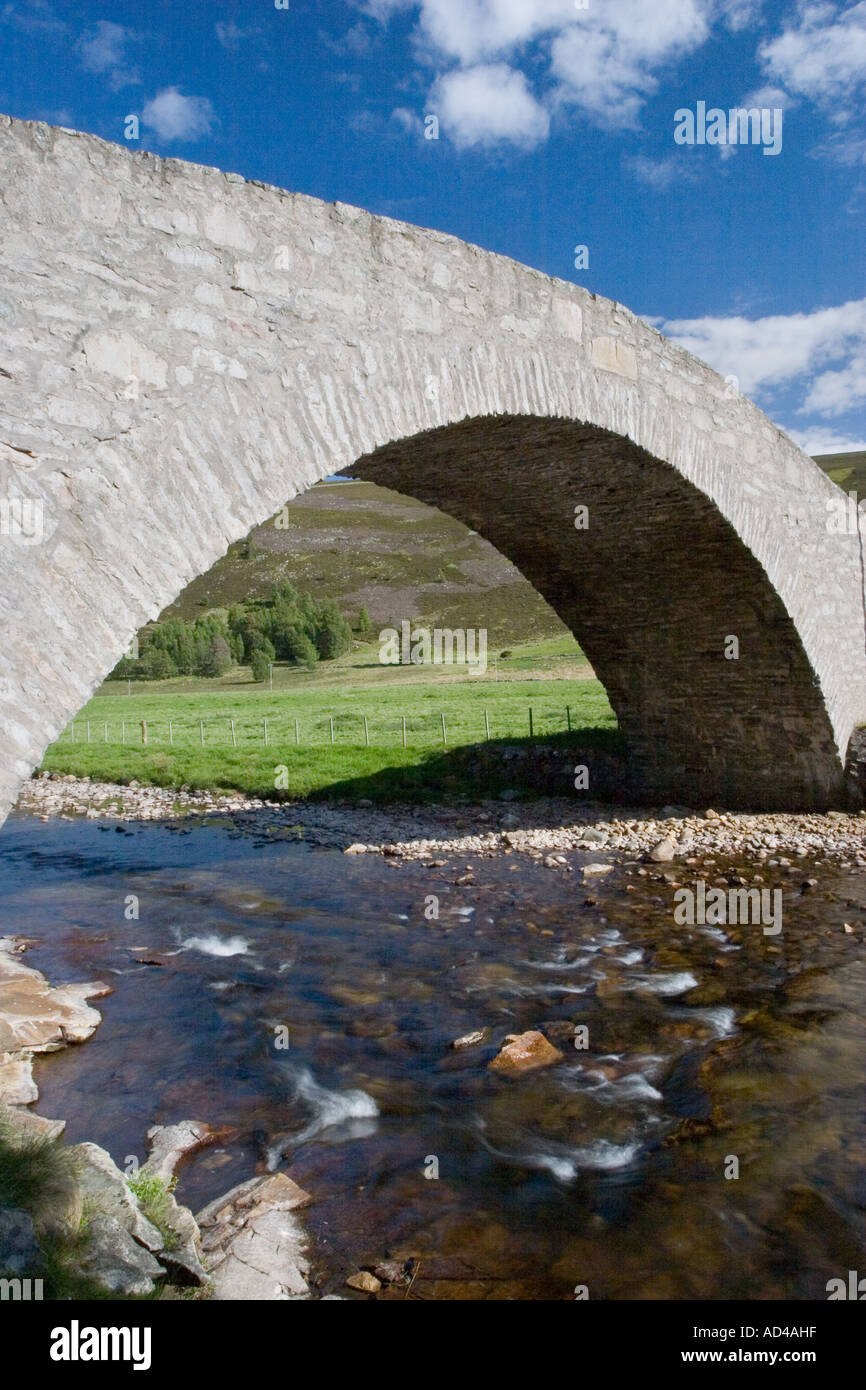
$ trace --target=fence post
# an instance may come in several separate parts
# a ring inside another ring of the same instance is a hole
[[[173,721],[170,720],[168,725],[169,729],[169,736],[170,746],[173,746]]]
[[[298,747],[300,743],[299,728],[299,722],[296,718],[295,723],[296,744]]]
[[[364,716],[364,720],[365,742],[366,746],[369,746],[369,738],[368,721],[366,716]]]
[[[121,720],[122,730],[122,744],[125,744],[125,720]]]
[[[489,717],[487,709],[484,713],[485,717],[485,722],[486,738],[489,742],[490,736]]]
[[[263,719],[264,733],[264,743],[267,748],[268,745],[268,722],[267,718]]]
[[[203,747],[204,745],[203,720],[200,720],[200,742]]]
[[[142,740],[142,744],[146,745],[148,740],[147,737],[147,725],[146,720],[141,720]]]
[[[567,704],[566,708],[567,722],[567,726],[569,733],[571,730],[571,721],[570,708]]]
[[[104,742],[108,743],[108,724],[106,721],[104,724]]]
[[[441,721],[443,742],[443,746],[447,746],[447,741],[446,724],[444,712],[441,712]]]
[[[404,749],[406,746],[406,718],[404,713],[402,716],[402,742]]]
[[[529,710],[529,735],[531,739],[533,736],[533,715],[532,708],[530,705]]]
[[[91,740],[91,728],[90,721],[87,721],[87,742],[89,743]]]
[[[334,723],[333,716],[330,716],[330,741],[333,746],[335,740],[334,735]]]
[[[230,721],[232,738],[233,746],[237,746],[236,734],[234,721],[232,718]]]

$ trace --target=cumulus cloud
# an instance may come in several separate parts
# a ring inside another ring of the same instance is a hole
[[[162,90],[143,107],[142,118],[144,125],[155,132],[159,139],[168,142],[178,140],[194,141],[210,133],[214,122],[214,115],[211,103],[207,98],[183,95],[177,87],[170,87]]]
[[[827,417],[839,416],[861,405],[866,398],[866,299],[808,313],[768,316],[753,321],[741,316],[655,321],[662,331],[724,375],[735,374],[743,391],[752,395],[783,384],[787,385],[805,377],[803,402],[798,413],[810,412]]]
[[[397,12],[417,11],[415,47],[420,60],[434,66],[452,65],[438,80],[439,87],[451,81],[459,99],[466,95],[468,112],[463,144],[476,144],[476,107],[470,95],[481,88],[480,71],[509,69],[512,84],[531,43],[539,43],[539,82],[544,88],[543,96],[531,95],[527,84],[520,93],[521,117],[515,124],[516,143],[537,142],[550,129],[542,114],[570,107],[581,109],[596,123],[610,127],[634,128],[645,99],[657,89],[659,72],[669,63],[699,46],[708,38],[719,0],[603,0],[591,0],[586,10],[578,10],[571,0],[437,0],[365,0],[365,12],[385,23]],[[475,74],[471,83],[461,84],[457,79],[466,72]],[[495,124],[507,125],[502,115]]]
[[[710,6],[707,0],[669,0],[662,6],[651,0],[610,0],[609,4],[589,9],[583,22],[569,24],[554,38],[551,49],[552,73],[558,81],[557,99],[581,108],[598,121],[608,126],[635,127],[645,99],[657,90],[659,72],[677,58],[700,47],[710,35]]]
[[[780,34],[762,44],[758,54],[766,72],[787,89],[825,106],[842,105],[836,114],[841,121],[847,118],[847,104],[866,83],[866,0],[840,11],[837,5],[825,3],[808,3],[802,7],[797,16]]]
[[[443,127],[452,137],[459,148],[474,146],[489,147],[505,141],[530,150],[547,137],[550,119],[549,114],[531,92],[524,74],[504,64],[488,64],[449,72],[436,83],[431,98],[431,104]]]

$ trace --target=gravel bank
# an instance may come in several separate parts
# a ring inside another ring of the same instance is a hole
[[[129,784],[125,786],[54,774],[40,774],[23,788],[17,809],[46,819],[84,817],[119,823],[150,820],[174,821],[192,816],[220,816],[251,832],[292,834],[314,844],[341,849],[349,853],[381,853],[394,858],[425,860],[445,854],[486,856],[511,851],[542,859],[557,867],[558,857],[573,851],[601,855],[650,857],[659,860],[743,854],[767,859],[781,855],[821,857],[866,869],[866,813],[749,814],[708,808],[700,812],[681,807],[631,808],[549,799],[527,802],[482,802],[476,805],[379,807],[362,800],[352,803],[268,802],[238,793],[219,794]]]

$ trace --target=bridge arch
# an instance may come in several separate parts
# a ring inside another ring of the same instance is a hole
[[[623,307],[459,240],[179,161],[138,154],[79,133],[0,118],[0,497],[6,501],[6,534],[0,535],[0,607],[3,641],[0,687],[0,812],[11,806],[23,779],[114,664],[133,634],[250,529],[321,477],[351,470],[459,515],[512,559],[573,628],[609,691],[646,795],[759,807],[810,807],[839,801],[850,732],[866,718],[866,650],[859,536],[827,533],[827,504],[841,494],[819,468],[729,384]],[[10,523],[26,501],[41,533]],[[574,527],[574,507],[588,507],[588,528]],[[724,656],[731,635],[740,643],[737,661]]]

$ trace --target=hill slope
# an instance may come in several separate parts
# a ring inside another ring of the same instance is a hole
[[[161,615],[191,620],[208,610],[269,595],[273,584],[284,577],[319,600],[332,599],[351,619],[364,604],[376,630],[408,620],[431,627],[486,628],[492,646],[512,645],[565,634],[561,620],[512,564],[483,539],[455,519],[413,499],[370,483],[325,481],[293,500],[281,515],[254,529],[246,540],[236,543],[209,571],[192,582]]]

